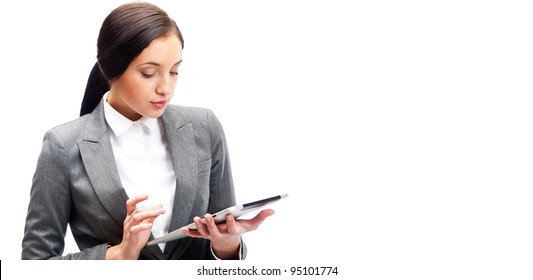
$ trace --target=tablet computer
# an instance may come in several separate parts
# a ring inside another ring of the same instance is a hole
[[[270,197],[247,203],[229,207],[211,215],[217,224],[225,222],[225,218],[227,214],[232,214],[236,219],[252,212],[266,208],[266,206],[285,198],[288,197],[288,194],[279,195]],[[175,230],[167,234],[154,239],[148,242],[147,245],[152,245],[179,239],[181,238],[188,237],[182,233],[180,229]],[[192,223],[186,226],[186,227],[190,229],[196,229],[196,225]]]

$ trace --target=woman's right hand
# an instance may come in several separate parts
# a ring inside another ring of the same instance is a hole
[[[129,199],[126,203],[127,215],[124,222],[123,237],[122,242],[118,245],[107,248],[105,256],[105,259],[119,259],[124,260],[128,259],[132,260],[138,258],[142,249],[146,244],[150,236],[153,220],[165,212],[162,205],[148,206],[141,206],[137,207],[137,204],[148,199],[148,195],[140,195]]]

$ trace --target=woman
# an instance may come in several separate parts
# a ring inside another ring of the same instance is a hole
[[[154,5],[146,3],[128,3],[111,12],[103,22],[98,39],[97,63],[91,72],[82,105],[81,118],[49,130],[45,135],[41,152],[33,180],[22,247],[22,259],[243,259],[247,251],[240,235],[255,229],[274,211],[264,210],[251,220],[239,220],[227,215],[225,224],[216,225],[209,214],[235,204],[235,197],[227,148],[223,131],[219,122],[210,110],[169,105],[178,76],[178,69],[182,59],[183,37],[177,25],[164,11]],[[198,231],[181,230],[190,237],[155,246],[145,246],[148,241],[192,222],[198,227]],[[62,256],[67,225],[69,225],[81,252]]]

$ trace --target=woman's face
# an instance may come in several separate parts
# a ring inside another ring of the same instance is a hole
[[[160,117],[172,97],[178,77],[178,68],[182,60],[182,46],[180,41],[176,35],[171,34],[166,36],[157,38],[150,43],[129,65],[125,72],[117,79],[110,82],[110,90],[107,101],[112,107],[130,120],[135,121],[143,117],[156,118]]]

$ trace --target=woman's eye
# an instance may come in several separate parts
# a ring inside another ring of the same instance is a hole
[[[146,78],[151,78],[155,76],[155,74],[142,73],[143,77]]]
[[[177,71],[173,72],[171,70],[170,75],[174,76],[178,76],[178,72]]]

